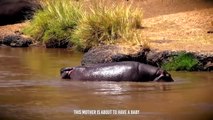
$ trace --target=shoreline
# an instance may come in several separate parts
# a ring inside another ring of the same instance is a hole
[[[101,45],[103,46],[94,47],[89,50],[89,51],[85,52],[82,60],[81,63],[83,66],[88,65],[100,63],[114,62],[129,61],[136,61],[152,65],[158,67],[162,68],[165,62],[166,63],[173,62],[174,60],[173,58],[178,56],[183,53],[183,54],[187,54],[192,55],[194,59],[195,59],[199,62],[197,66],[192,70],[180,70],[181,71],[213,71],[213,55],[211,51],[209,52],[200,52],[194,51],[194,52],[183,50],[163,50],[146,48],[142,48],[142,46],[134,45],[136,46],[120,45]],[[22,35],[14,34],[16,35],[10,35],[5,37],[4,39],[5,40],[0,42],[0,47],[4,46],[11,47],[46,47],[41,44],[37,43],[33,43],[31,39]],[[175,71],[179,71],[179,70],[175,70]]]
[[[108,62],[128,60],[133,60],[142,62],[150,64],[155,66],[162,67],[161,65],[166,61],[171,61],[167,58],[171,58],[181,53],[192,54],[201,64],[198,70],[207,71],[211,71],[213,66],[213,11],[213,7],[211,7],[212,2],[207,2],[199,0],[192,2],[192,0],[184,0],[181,2],[172,0],[165,0],[162,2],[156,0],[148,1],[134,1],[133,5],[141,7],[144,9],[144,18],[142,24],[144,28],[137,31],[142,35],[141,43],[143,38],[148,44],[149,50],[144,48],[139,45],[134,45],[134,43],[129,44],[124,42],[118,43],[114,45],[110,45],[100,46],[92,49],[85,53],[82,63],[84,65],[92,63]],[[36,41],[29,37],[24,35],[19,31],[30,23],[27,21],[23,23],[19,23],[10,25],[0,26],[0,48],[4,44],[14,47],[44,47],[44,45]],[[49,46],[56,46],[61,43],[51,42]],[[2,42],[5,37],[7,37],[6,42]],[[64,43],[65,47],[69,43]],[[186,3],[183,6],[182,2]]]
[[[136,61],[152,65],[157,67],[161,67],[162,68],[164,63],[172,62],[174,61],[173,58],[178,56],[181,54],[185,54],[192,55],[194,58],[195,59],[199,61],[198,65],[192,70],[174,70],[177,71],[212,71],[213,69],[213,54],[205,53],[194,52],[182,51],[171,51],[165,50],[167,51],[161,51],[150,49],[141,49],[136,52],[132,53],[134,54],[128,53],[126,53],[126,51],[130,51],[129,48],[119,46],[111,45],[106,45],[100,47],[94,48],[85,53],[81,62],[82,65],[88,65],[100,63],[114,62],[127,61]]]

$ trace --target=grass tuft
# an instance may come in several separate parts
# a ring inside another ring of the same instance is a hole
[[[119,4],[110,2],[106,0],[92,0],[87,4],[83,3],[86,1],[66,0],[61,1],[57,0],[40,0],[43,7],[43,9],[36,12],[33,20],[31,20],[29,25],[23,30],[24,34],[30,35],[32,37],[36,40],[46,44],[51,43],[51,44],[57,41],[59,43],[55,45],[66,43],[63,41],[69,41],[76,46],[82,50],[86,50],[92,47],[97,46],[104,44],[113,44],[118,41],[121,40],[132,42],[134,41],[136,43],[140,41],[138,35],[132,32],[138,30],[136,29],[142,28],[142,21],[143,13],[141,9],[132,7],[132,2],[131,4],[124,2]]]
[[[174,71],[185,71],[183,70],[191,71],[195,70],[198,66],[199,62],[192,54],[188,53],[180,53],[178,56],[174,57],[173,57],[171,61],[162,65],[164,69]]]
[[[43,0],[42,3],[43,9],[37,11],[35,14],[33,19],[27,27],[23,29],[24,33],[31,36],[37,40],[41,41],[42,42],[48,42],[48,40],[65,40],[70,39],[73,30],[76,26],[79,20],[82,16],[82,12],[81,5],[77,2],[70,0],[65,0],[61,1],[57,0]]]
[[[131,5],[127,5],[124,3],[118,5],[114,3],[110,3],[110,6],[109,3],[108,4],[106,0],[96,0],[94,1],[93,1],[91,6],[89,10],[85,16],[80,20],[76,30],[74,31],[72,35],[73,41],[75,43],[79,46],[84,49],[90,48],[94,46],[97,46],[101,44],[105,44],[114,43],[116,39],[117,40],[119,39],[127,33],[134,29],[140,28],[142,27],[141,22],[143,15],[141,10],[137,8],[133,8]]]

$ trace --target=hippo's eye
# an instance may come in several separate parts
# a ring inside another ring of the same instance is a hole
[[[165,75],[163,76],[170,77],[171,76],[168,72],[164,70],[163,74]]]
[[[170,74],[167,73],[166,75],[165,73],[166,77],[170,77]]]

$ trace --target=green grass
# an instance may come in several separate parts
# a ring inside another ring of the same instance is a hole
[[[23,30],[24,34],[30,35],[36,40],[40,41],[43,43],[59,41],[68,40],[82,50],[84,50],[96,46],[104,44],[114,44],[117,40],[124,39],[130,41],[134,41],[135,37],[128,34],[137,29],[142,27],[141,20],[142,22],[143,13],[141,9],[132,7],[132,4],[121,2],[120,4],[111,2],[107,2],[107,0],[91,0],[88,4],[82,3],[86,1],[66,0],[42,0],[43,9],[36,12],[34,19],[30,21],[30,24]]]
[[[119,4],[112,3],[108,4],[106,0],[95,0],[85,16],[80,20],[76,30],[74,31],[72,35],[73,41],[75,43],[79,46],[84,49],[94,47],[92,46],[97,46],[101,44],[112,44],[117,40],[121,38],[126,33],[134,29],[136,29],[142,27],[141,22],[143,15],[141,10],[137,8],[133,8],[130,3],[130,5],[125,5],[124,3],[117,5]]]
[[[36,12],[32,21],[30,21],[30,25],[23,29],[24,34],[30,35],[31,36],[37,40],[38,40],[45,43],[45,42],[49,42],[49,40],[65,40],[70,39],[72,32],[75,28],[79,20],[82,16],[82,9],[81,5],[77,2],[69,0],[61,0],[63,1],[57,0],[50,0],[43,2],[43,9]]]
[[[179,55],[172,58],[171,61],[163,64],[162,67],[167,70],[174,71],[182,71],[186,70],[187,71],[191,71],[195,70],[198,66],[199,62],[192,54],[188,53],[180,53]]]

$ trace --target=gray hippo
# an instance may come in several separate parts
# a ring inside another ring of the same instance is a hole
[[[155,81],[160,82],[158,81],[168,82],[172,82],[173,80],[170,74],[166,71],[160,68],[137,62],[130,61],[127,61],[123,62],[117,62],[107,63],[97,64],[89,66],[84,66],[70,67],[62,68],[60,71],[61,77],[64,79],[80,80],[89,81],[127,81],[140,82]]]

